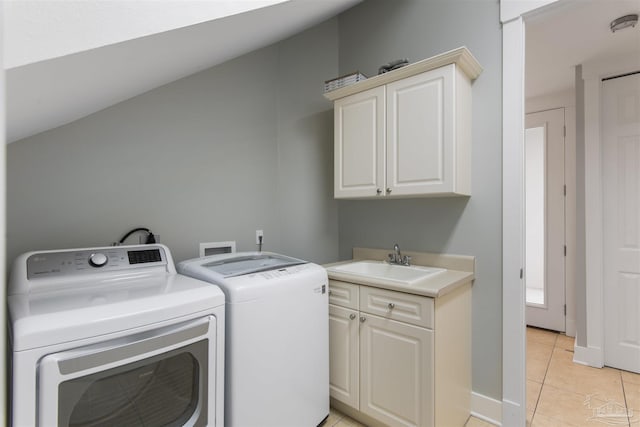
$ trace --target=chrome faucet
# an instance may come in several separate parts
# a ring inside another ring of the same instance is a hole
[[[394,264],[408,266],[410,265],[411,257],[406,255],[402,256],[399,245],[395,242],[393,249],[393,253],[388,254],[390,264]]]
[[[396,242],[394,245],[393,251],[394,249],[394,257],[396,261],[396,262],[402,259],[402,257],[399,245]]]

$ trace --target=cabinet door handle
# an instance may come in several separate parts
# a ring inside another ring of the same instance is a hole
[[[351,313],[349,317],[352,321],[353,320],[356,318],[356,314],[352,313]]]
[[[366,321],[366,317],[365,316],[361,316],[360,318],[360,322],[363,323]]]
[[[391,188],[386,188],[386,193],[389,194],[392,192]]]
[[[390,311],[391,310],[395,307],[395,304],[393,303],[388,303],[388,307]]]
[[[376,191],[377,195],[381,195],[382,191],[379,187]]]

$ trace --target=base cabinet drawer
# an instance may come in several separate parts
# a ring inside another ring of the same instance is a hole
[[[333,280],[329,280],[329,303],[334,305],[358,310],[359,306],[359,286],[351,283]]]
[[[364,286],[360,286],[360,310],[369,313],[411,324],[428,328],[433,328],[434,324],[434,302],[433,298],[411,294]]]

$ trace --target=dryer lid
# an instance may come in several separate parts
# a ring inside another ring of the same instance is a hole
[[[264,271],[275,270],[288,267],[307,263],[306,261],[274,253],[249,253],[240,255],[233,257],[227,257],[215,260],[201,266],[217,273],[225,278],[234,277]]]

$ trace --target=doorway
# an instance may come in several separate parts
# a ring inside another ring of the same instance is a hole
[[[564,332],[566,311],[565,298],[565,261],[566,257],[565,222],[565,198],[566,194],[565,175],[565,112],[563,107],[527,114],[525,120],[525,145],[524,149],[525,165],[525,275],[526,299],[526,323],[530,326]]]
[[[541,76],[544,81],[559,69],[569,69],[576,77],[581,74],[579,93],[576,98],[577,115],[580,122],[578,140],[582,141],[578,176],[584,180],[578,185],[579,225],[577,259],[576,279],[580,284],[575,291],[576,311],[575,315],[576,324],[575,359],[591,366],[602,366],[603,331],[602,200],[600,150],[600,124],[593,118],[599,118],[600,106],[599,102],[600,78],[631,71],[629,65],[639,63],[637,33],[618,31],[613,38],[607,22],[629,12],[629,7],[638,3],[619,1],[604,2],[594,1],[576,3],[569,0],[543,0],[526,4],[513,0],[501,0],[501,21],[503,25],[503,378],[502,425],[524,425],[524,359],[525,343],[522,337],[525,321],[525,292],[521,267],[524,263],[524,199],[518,190],[524,188],[524,106],[525,68],[524,56],[529,56],[529,29],[535,21],[544,20],[546,25],[541,42],[544,57],[551,59]],[[565,59],[570,59],[573,65],[582,64],[578,67],[557,67]],[[604,59],[623,58],[613,66]],[[588,76],[584,66],[590,62]],[[555,28],[563,34],[548,30]],[[525,20],[528,34],[525,38]],[[598,6],[604,9],[596,13]]]

